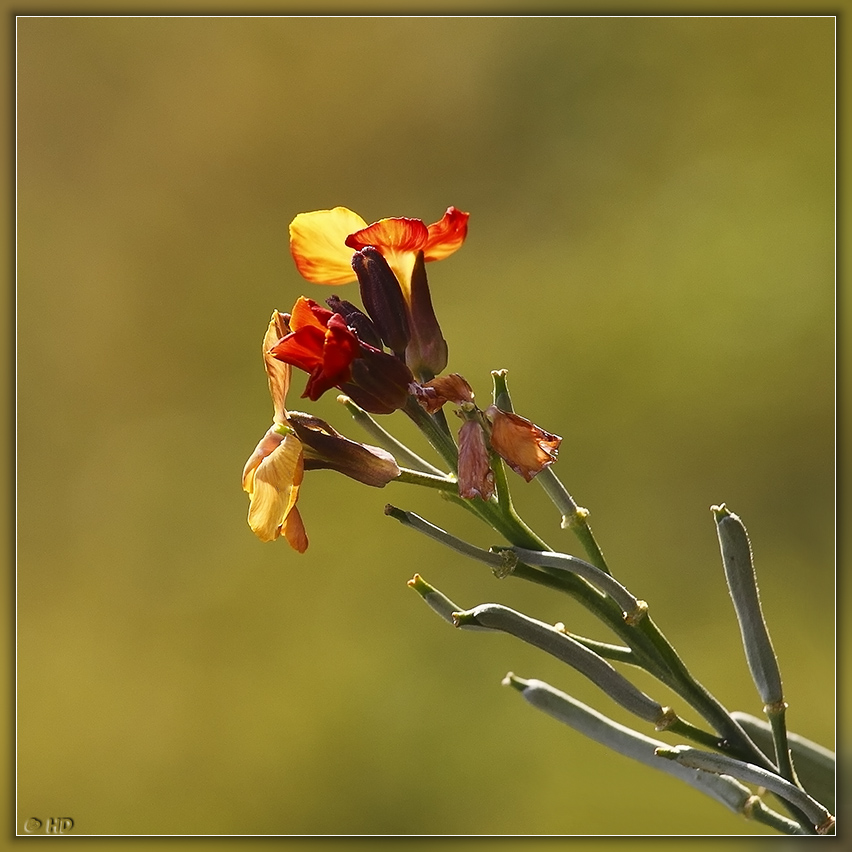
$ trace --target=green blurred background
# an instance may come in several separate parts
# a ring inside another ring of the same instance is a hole
[[[240,469],[272,417],[258,347],[271,310],[332,293],[300,279],[289,256],[286,225],[300,211],[346,204],[369,220],[401,214],[435,221],[450,204],[471,212],[470,237],[458,255],[429,267],[433,298],[451,349],[450,364],[487,400],[491,369],[508,368],[517,410],[565,438],[557,470],[590,517],[616,575],[640,596],[698,675],[727,706],[759,714],[722,575],[709,505],[723,501],[744,518],[752,535],[766,616],[782,663],[792,729],[832,746],[834,735],[833,19],[829,18],[301,19],[28,18],[18,23],[18,318],[19,322],[18,827],[30,816],[71,815],[80,834],[767,834],[678,782],[582,740],[499,685],[506,670],[545,679],[625,722],[618,709],[580,676],[507,637],[452,631],[405,586],[416,570],[465,607],[491,599],[606,640],[609,636],[569,600],[492,575],[382,516],[386,501],[413,509],[482,546],[495,536],[429,493],[393,483],[380,493],[326,471],[308,474],[300,503],[312,544],[306,555],[255,540],[246,524]],[[554,547],[578,551],[539,488],[516,481],[519,508]],[[354,438],[363,437],[331,396],[309,407]],[[415,440],[401,414],[384,424]]]

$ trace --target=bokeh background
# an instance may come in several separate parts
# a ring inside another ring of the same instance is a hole
[[[328,471],[308,474],[300,503],[312,544],[304,556],[250,535],[239,472],[272,416],[258,347],[271,310],[332,293],[300,279],[288,254],[287,225],[296,212],[344,204],[368,219],[404,214],[434,222],[450,204],[471,212],[470,238],[458,254],[429,268],[433,297],[457,370],[487,399],[492,369],[507,368],[517,410],[565,437],[557,470],[590,518],[616,575],[641,597],[699,676],[727,706],[759,714],[719,563],[710,505],[724,501],[745,519],[752,536],[766,615],[783,668],[791,729],[830,745],[834,742],[834,256],[834,21],[830,18],[310,19],[29,18],[18,21],[18,817],[66,815],[88,834],[767,834],[664,775],[612,754],[533,710],[499,682],[506,671],[545,679],[624,722],[618,708],[579,676],[508,637],[456,632],[431,613],[405,583],[416,570],[464,607],[493,600],[600,638],[610,637],[575,604],[468,562],[383,517],[390,500],[487,547],[495,535],[429,494],[403,484],[372,491]],[[518,508],[554,547],[578,551],[539,488],[517,481]],[[354,438],[362,437],[332,395],[309,407]],[[402,414],[384,424],[414,441]]]

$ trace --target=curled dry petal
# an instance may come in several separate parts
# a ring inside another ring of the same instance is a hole
[[[509,465],[514,471],[529,481],[542,470],[556,460],[562,438],[545,431],[528,420],[513,413],[505,412],[492,405],[485,411],[492,424],[490,442],[492,447]]]
[[[294,434],[280,435],[274,425],[260,442],[244,468],[242,484],[250,499],[248,522],[253,532],[264,542],[276,540],[283,532],[293,548],[302,553],[307,547],[308,541],[296,504],[304,470],[302,443]]]
[[[478,496],[488,501],[494,494],[494,477],[490,465],[490,458],[482,427],[476,420],[466,420],[459,431],[459,459],[458,474],[459,494],[462,498],[471,499]]]
[[[305,446],[305,469],[333,469],[369,486],[383,487],[390,481],[399,476],[400,470],[393,456],[381,448],[358,443],[343,436],[322,419],[298,412],[291,412],[289,422]]]
[[[283,423],[286,418],[285,400],[289,387],[291,375],[291,366],[275,358],[270,351],[277,343],[291,331],[287,316],[275,310],[272,314],[263,342],[263,358],[274,409],[274,422]]]
[[[451,402],[457,405],[474,402],[474,395],[471,387],[464,377],[457,373],[453,373],[445,376],[439,376],[423,384],[417,394],[419,403],[431,413],[435,413],[445,402]]]
[[[329,210],[322,210],[298,214],[290,224],[290,249],[298,270],[302,276],[312,283],[338,285],[352,282],[356,278],[351,266],[352,250],[345,245],[348,235],[366,228],[366,222],[354,212],[344,207],[336,207]]]

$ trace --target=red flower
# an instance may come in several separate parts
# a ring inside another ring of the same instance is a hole
[[[303,396],[315,401],[327,390],[351,380],[351,363],[360,354],[362,345],[358,338],[348,327],[343,317],[304,297],[300,297],[295,304],[289,322],[292,331],[271,348],[270,352],[276,359],[293,365],[310,374]]]

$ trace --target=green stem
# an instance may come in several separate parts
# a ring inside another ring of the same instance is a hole
[[[770,827],[783,834],[795,836],[809,835],[811,833],[803,829],[799,823],[789,819],[768,807],[759,797],[752,798],[747,816],[755,821]]]
[[[768,705],[764,708],[771,727],[776,759],[780,775],[791,783],[801,787],[793,765],[788,741],[786,723],[786,705],[783,701],[775,705]]]
[[[462,554],[487,564],[495,571],[505,570],[507,566],[507,559],[505,555],[499,555],[475,546],[454,536],[437,526],[432,524],[415,513],[406,511],[389,504],[385,508],[385,514]]]
[[[665,730],[692,740],[706,747],[714,749],[718,747],[718,737],[693,725],[678,717],[678,718],[665,728]]]
[[[577,538],[587,555],[591,563],[606,573],[610,574],[606,561],[588,523],[588,510],[578,506],[552,468],[548,467],[543,470],[536,476],[536,480],[554,503],[562,516],[561,528],[570,528]]]
[[[400,468],[400,475],[391,481],[396,482],[401,482],[428,487],[450,493],[456,492],[458,488],[458,482],[453,478],[449,478],[445,476],[438,476],[415,470],[404,468]]]
[[[727,753],[771,771],[776,771],[774,765],[751,740],[739,724],[734,720],[726,709],[691,673],[675,650],[650,617],[645,617],[638,624],[636,629],[645,635],[663,660],[668,672],[664,682],[686,701],[710,723],[722,739],[716,742],[715,747]]]
[[[388,432],[366,411],[359,406],[346,395],[342,394],[337,397],[337,401],[344,405],[355,421],[383,448],[389,451],[397,461],[414,470],[418,470],[438,476],[444,476],[442,471],[417,455]]]
[[[635,652],[631,648],[602,642],[578,635],[565,630],[566,635],[598,654],[600,656],[611,661],[640,667],[637,661]]]

